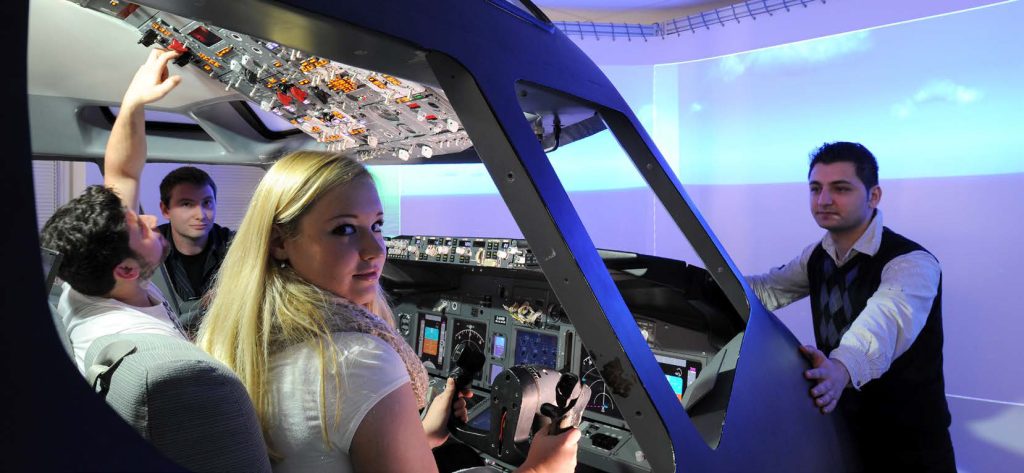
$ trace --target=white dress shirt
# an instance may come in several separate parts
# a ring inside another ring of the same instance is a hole
[[[870,380],[878,378],[887,371],[894,360],[908,350],[925,325],[938,291],[941,271],[938,261],[929,253],[918,250],[894,258],[884,266],[879,287],[842,337],[839,345],[828,356],[841,361],[849,371],[852,385],[858,389]],[[882,212],[878,210],[868,228],[846,255],[838,255],[836,244],[827,232],[820,242],[810,245],[795,259],[762,275],[747,277],[748,283],[768,310],[775,310],[809,295],[809,282],[807,274],[807,262],[819,243],[840,268],[860,252],[874,257],[879,250],[883,232]]]

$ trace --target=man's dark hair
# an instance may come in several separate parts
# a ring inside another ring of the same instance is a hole
[[[170,206],[171,193],[176,186],[183,183],[186,183],[201,187],[207,185],[211,187],[215,200],[217,195],[217,189],[216,185],[208,173],[198,168],[190,166],[186,166],[178,168],[167,174],[161,182],[159,187],[160,193],[160,199],[164,206]]]
[[[115,282],[113,270],[121,261],[135,255],[129,244],[129,235],[125,219],[126,212],[118,195],[111,189],[96,185],[87,188],[83,194],[56,210],[43,227],[41,241],[43,247],[62,253],[62,263],[57,275],[82,294],[93,296],[104,296],[114,288]]]
[[[838,162],[849,162],[854,164],[858,178],[862,181],[868,190],[878,185],[878,164],[872,153],[865,147],[859,143],[847,142],[826,143],[811,153],[808,177],[816,164],[830,164]]]

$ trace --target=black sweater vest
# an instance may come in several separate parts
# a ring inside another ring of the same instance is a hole
[[[846,388],[840,400],[839,407],[855,431],[875,431],[879,428],[902,432],[946,428],[950,425],[950,416],[945,398],[942,355],[943,337],[941,315],[941,278],[938,291],[923,329],[907,351],[895,359],[888,370],[880,377],[864,384],[860,391]],[[894,258],[918,250],[927,251],[918,244],[884,227],[880,248],[876,255],[858,254],[840,268],[836,268],[831,258],[820,245],[812,252],[807,265],[815,335],[818,348],[827,354],[838,346],[838,338],[829,333],[829,318],[837,324],[836,329],[841,336],[864,309],[868,300],[879,289],[883,267]]]

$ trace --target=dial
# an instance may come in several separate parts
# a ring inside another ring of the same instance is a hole
[[[474,345],[481,353],[485,353],[484,349],[486,344],[486,325],[482,323],[457,319],[454,324],[453,346],[457,345],[461,342],[466,342]]]
[[[456,347],[461,343],[465,343],[472,345],[482,353],[487,354],[485,350],[487,333],[487,329],[485,323],[459,319],[455,319],[454,324],[454,331],[452,348]],[[483,379],[482,373],[478,373],[475,379],[479,380]]]
[[[589,411],[617,418],[621,417],[619,411],[615,406],[607,387],[590,353],[584,347],[582,353],[582,358],[580,366],[581,382],[591,388],[591,396],[586,408]]]

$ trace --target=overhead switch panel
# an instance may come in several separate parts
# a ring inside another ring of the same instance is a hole
[[[332,150],[340,151],[364,161],[373,159],[406,161],[413,155],[424,159],[443,154],[458,153],[473,146],[448,100],[441,91],[383,73],[357,68],[259,38],[128,3],[93,0],[75,0],[81,5],[124,20],[136,28],[142,36],[138,43],[148,46],[154,45],[181,52],[174,64],[185,67],[191,64],[229,90],[234,90],[263,110],[271,112]],[[423,112],[428,102],[430,112]]]

